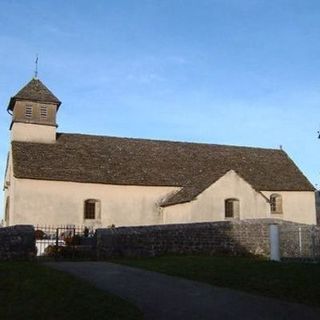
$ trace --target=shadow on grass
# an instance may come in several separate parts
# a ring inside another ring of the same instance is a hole
[[[320,264],[294,263],[282,263],[272,262],[261,259],[246,257],[220,256],[190,255],[185,256],[168,255],[164,256],[149,258],[137,258],[133,259],[123,258],[113,259],[111,262],[122,264],[185,278],[210,284],[216,286],[225,287],[276,298],[288,301],[302,303],[315,306],[320,307]]]
[[[0,265],[0,319],[44,319],[48,320],[83,319],[142,319],[142,313],[135,307],[128,302],[110,294],[106,294],[86,283],[62,272],[54,270],[36,263],[20,262],[2,262]]]

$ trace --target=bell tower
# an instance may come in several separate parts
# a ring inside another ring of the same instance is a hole
[[[23,141],[45,143],[54,143],[56,140],[56,130],[57,126],[56,121],[56,114],[61,104],[58,98],[37,78],[33,78],[30,82],[25,85],[16,95],[11,98],[7,110],[12,116],[12,121],[10,127],[12,141]]]

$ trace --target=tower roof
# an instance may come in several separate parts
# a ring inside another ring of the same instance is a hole
[[[30,82],[25,85],[15,96],[11,97],[8,108],[8,110],[13,110],[15,101],[20,100],[27,100],[39,102],[53,103],[57,104],[58,108],[60,106],[61,102],[43,83],[38,79],[33,78]]]

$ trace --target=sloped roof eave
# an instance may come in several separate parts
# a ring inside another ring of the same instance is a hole
[[[41,99],[27,99],[21,98],[11,97],[9,104],[7,108],[7,110],[9,110],[13,111],[15,102],[18,101],[27,101],[29,100],[33,102],[40,102],[46,104],[56,104],[57,106],[57,110],[58,110],[62,102],[60,101],[48,101]]]
[[[14,106],[15,101],[31,101],[47,103],[52,103],[57,105],[57,109],[61,105],[61,101],[38,79],[34,78],[26,84],[15,96],[11,97],[7,110],[13,110]]]
[[[272,190],[311,191],[315,189],[292,161],[281,150],[191,143],[140,139],[111,137],[59,133],[55,144],[50,144],[12,141],[12,154],[14,161],[14,173],[21,178],[30,178],[46,180],[57,180],[126,185],[170,186],[187,188],[193,198],[217,180],[232,168],[256,190]],[[191,200],[189,198],[178,200]]]
[[[269,199],[259,190],[257,190],[236,171],[232,169],[229,169],[217,179],[213,181],[210,185],[205,187],[197,193],[195,194],[189,199],[174,201],[171,200],[181,192],[183,192],[184,187],[179,191],[173,195],[161,204],[161,207],[167,207],[171,206],[190,202],[196,200],[196,198],[206,190],[212,186],[216,183],[228,173],[228,172],[233,171],[243,180],[248,184],[249,184],[252,189],[259,194],[269,203]]]

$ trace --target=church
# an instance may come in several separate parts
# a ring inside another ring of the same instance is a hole
[[[274,218],[301,223],[316,224],[315,189],[295,164],[283,150],[223,145],[111,137],[57,132],[56,116],[61,106],[60,100],[37,78],[33,78],[30,82],[11,98],[7,109],[12,118],[10,127],[11,138],[4,183],[5,205],[5,225],[27,224],[38,225],[69,225],[94,227],[151,225],[263,218]]]

